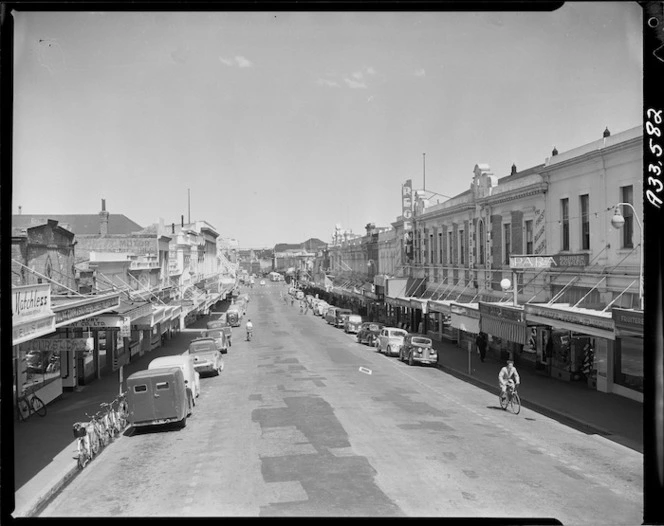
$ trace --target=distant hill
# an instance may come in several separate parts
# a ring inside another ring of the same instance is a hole
[[[315,251],[319,249],[327,246],[327,244],[319,239],[315,238],[311,238],[300,244],[296,244],[280,243],[275,245],[274,250],[276,252],[284,252],[290,250],[298,250]]]

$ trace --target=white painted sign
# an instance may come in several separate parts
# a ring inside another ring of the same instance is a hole
[[[51,307],[51,288],[50,284],[38,284],[32,285],[12,287],[12,316],[14,325],[27,321],[45,317],[54,314]]]

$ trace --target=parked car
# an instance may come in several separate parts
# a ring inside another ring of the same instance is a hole
[[[351,314],[346,317],[344,325],[344,331],[347,333],[357,333],[362,323],[362,316],[355,314]]]
[[[314,306],[314,314],[318,316],[324,316],[324,314],[327,309],[330,305],[326,302],[323,300],[319,300]]]
[[[402,361],[406,361],[411,366],[417,363],[424,364],[433,364],[437,363],[437,351],[433,348],[431,339],[420,334],[413,333],[407,335],[404,340],[404,344],[400,350],[398,358]]]
[[[194,357],[194,366],[197,372],[202,374],[206,373],[214,375],[219,375],[224,366],[223,360],[214,339],[207,337],[193,339],[189,344],[188,353]]]
[[[344,324],[347,317],[352,314],[352,310],[348,309],[337,309],[336,314],[335,327],[340,328],[344,327]]]
[[[128,421],[131,426],[138,427],[178,422],[181,427],[185,427],[187,416],[192,413],[193,403],[193,397],[187,392],[183,371],[179,366],[163,368],[142,370],[132,374],[127,379],[127,391]]]
[[[230,307],[226,313],[226,317],[228,324],[232,327],[239,327],[241,323],[241,319],[242,315],[240,311],[236,308]]]
[[[228,349],[228,344],[225,333],[220,327],[215,329],[209,329],[203,332],[202,337],[209,337],[214,339],[217,346],[218,351],[223,354],[227,353]]]
[[[376,345],[377,339],[379,335],[381,330],[384,326],[383,324],[374,322],[364,322],[360,328],[357,334],[357,341],[360,343],[364,343],[372,346]]]
[[[398,356],[405,338],[408,334],[406,330],[394,327],[384,327],[380,332],[378,338],[378,351],[385,354],[387,356]]]
[[[192,393],[194,400],[193,404],[195,407],[195,398],[199,397],[200,393],[200,374],[195,370],[194,363],[194,359],[192,355],[186,354],[184,355],[178,355],[164,356],[153,359],[148,365],[148,369],[154,369],[174,367],[180,367],[183,371],[186,386]]]
[[[336,313],[338,309],[339,311],[339,307],[334,306],[330,306],[326,311],[324,315],[325,320],[328,324],[333,325],[337,324],[336,323]]]

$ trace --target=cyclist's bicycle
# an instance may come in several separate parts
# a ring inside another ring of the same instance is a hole
[[[503,410],[507,410],[508,405],[514,414],[519,414],[521,407],[521,402],[517,390],[515,383],[510,379],[507,384],[505,392],[501,392],[499,395],[500,405]]]
[[[34,412],[43,418],[47,412],[45,405],[41,399],[31,391],[25,393],[17,398],[17,413],[19,422],[23,422],[29,418]]]

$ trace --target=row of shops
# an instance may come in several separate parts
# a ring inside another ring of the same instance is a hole
[[[332,285],[326,287],[324,294],[329,297],[331,303],[351,308],[366,319],[424,334],[438,341],[446,340],[469,352],[475,352],[478,333],[486,335],[487,355],[499,360],[513,359],[517,367],[530,368],[540,374],[564,381],[584,382],[589,388],[626,397],[643,402],[643,311],[612,307],[603,311],[576,307],[559,303],[514,305],[489,296],[481,297],[461,294],[453,300],[431,299],[436,296],[425,290],[421,295],[408,296],[403,292],[425,288],[402,278],[398,287],[391,287],[389,280],[377,275],[372,288],[359,286],[350,289]]]
[[[119,292],[81,296],[52,296],[50,283],[12,287],[13,345],[12,349],[14,390],[15,397],[33,391],[47,404],[60,396],[64,390],[73,390],[114,372],[156,348],[198,318],[208,314],[215,303],[226,298],[233,285],[211,282],[190,288],[185,295],[186,299],[152,302],[139,299],[130,299],[130,294]]]

